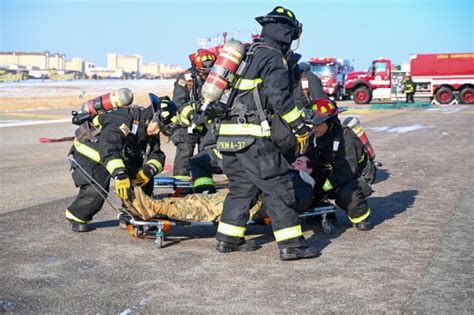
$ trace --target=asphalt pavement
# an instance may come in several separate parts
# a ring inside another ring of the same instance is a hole
[[[251,226],[247,234],[263,247],[255,252],[222,254],[215,251],[215,227],[182,227],[171,229],[165,248],[158,249],[153,239],[138,239],[119,228],[115,213],[107,204],[94,220],[92,233],[72,233],[62,213],[78,193],[71,180],[66,156],[71,142],[39,143],[39,137],[59,138],[73,135],[74,127],[63,121],[68,118],[69,110],[0,113],[0,170],[2,185],[0,193],[0,267],[0,312],[27,313],[96,313],[101,314],[174,313],[427,313],[473,314],[474,310],[473,300],[473,225],[474,179],[473,106],[459,105],[389,110],[375,110],[368,106],[349,106],[351,110],[343,115],[358,115],[383,165],[378,174],[374,193],[369,199],[377,226],[369,232],[360,232],[352,227],[342,211],[338,209],[336,231],[327,236],[318,224],[305,224],[305,237],[320,251],[320,258],[285,263],[278,259],[278,250],[269,226]],[[173,143],[163,143],[168,164],[172,163],[174,152]],[[111,195],[111,202],[118,205],[118,199]]]

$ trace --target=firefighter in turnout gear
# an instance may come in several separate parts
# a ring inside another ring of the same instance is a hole
[[[255,18],[263,27],[260,38],[249,47],[244,59],[247,65],[241,76],[231,87],[237,91],[235,98],[229,102],[230,108],[221,120],[217,147],[223,156],[223,169],[229,180],[229,192],[226,198],[223,211],[217,232],[217,250],[223,253],[235,251],[251,251],[259,248],[254,242],[245,240],[246,224],[249,218],[249,209],[257,196],[261,191],[271,219],[274,235],[280,249],[280,259],[285,260],[316,257],[317,253],[315,248],[306,244],[298,216],[294,208],[296,203],[292,181],[288,175],[289,165],[271,139],[271,131],[263,113],[270,115],[278,115],[289,124],[295,134],[299,146],[304,147],[309,137],[309,132],[292,97],[292,88],[285,55],[289,52],[292,41],[298,39],[303,27],[296,19],[293,12],[282,7],[276,7],[271,13]]]
[[[178,77],[174,85],[173,97],[172,99],[177,105],[182,126],[175,131],[171,138],[176,147],[176,153],[174,163],[173,175],[179,179],[188,180],[190,173],[189,159],[193,156],[194,148],[200,143],[200,139],[206,132],[206,127],[201,124],[194,127],[194,122],[197,117],[197,110],[200,105],[201,93],[201,88],[207,77],[217,57],[210,51],[204,49],[200,49],[195,53],[190,55],[191,67]]]
[[[360,230],[370,230],[373,226],[371,219],[371,210],[366,199],[373,191],[362,177],[364,169],[369,161],[363,145],[358,136],[349,128],[343,127],[337,115],[342,111],[336,107],[336,103],[329,99],[315,100],[313,117],[309,117],[309,122],[313,124],[313,134],[310,139],[306,154],[321,163],[325,170],[323,175],[316,173],[315,199],[317,201],[327,194],[330,198],[335,199],[336,204],[342,209],[347,212],[350,222]]]
[[[295,102],[300,110],[305,108],[310,109],[315,99],[327,98],[327,96],[323,89],[322,82],[311,70],[308,64],[304,63],[298,63],[301,58],[301,55],[293,52],[288,59],[288,66],[293,75],[293,93]]]
[[[160,130],[157,126],[157,122],[153,119],[155,110],[151,104],[149,107],[143,108],[136,106],[123,107],[109,112],[100,114],[91,122],[84,122],[76,131],[76,135],[73,146],[69,152],[84,171],[108,192],[111,177],[115,179],[115,190],[119,197],[125,200],[133,200],[132,184],[142,187],[147,194],[151,196],[153,189],[153,177],[162,171],[165,161],[165,156],[161,149],[158,134]],[[89,230],[87,224],[102,207],[105,200],[94,188],[91,183],[79,169],[74,168],[72,175],[75,184],[79,189],[79,194],[66,211],[65,215],[72,225],[72,230],[76,232],[85,232]]]
[[[406,103],[410,103],[408,102],[414,103],[414,95],[416,91],[416,85],[412,79],[410,73],[409,75],[408,73],[403,82],[404,86],[404,92],[406,95]]]

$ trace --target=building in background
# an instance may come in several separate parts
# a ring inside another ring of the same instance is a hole
[[[86,67],[85,61],[83,59],[76,57],[74,57],[70,60],[66,60],[65,63],[65,70],[69,71],[73,71],[78,72],[82,74],[84,74],[86,69],[85,67]]]
[[[65,64],[65,55],[57,53],[51,54],[47,51],[43,52],[0,52],[0,66],[15,65],[26,67],[27,69],[44,70],[56,69],[57,70],[64,70]]]
[[[139,78],[142,72],[143,58],[141,55],[119,55],[115,53],[109,53],[107,56],[107,68],[113,70],[117,70],[119,69],[123,71],[126,77],[128,76],[131,78]]]

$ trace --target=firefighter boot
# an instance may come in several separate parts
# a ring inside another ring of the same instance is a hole
[[[294,260],[306,258],[314,258],[318,256],[318,254],[316,250],[313,246],[309,246],[304,246],[289,248],[284,248],[280,250],[280,259],[284,261],[290,260]]]
[[[361,223],[356,224],[357,229],[363,231],[367,231],[371,230],[374,226],[374,225],[370,217],[369,217],[360,222]]]
[[[218,241],[217,243],[216,250],[222,253],[227,253],[237,251],[254,251],[260,248],[260,246],[255,243],[255,242],[251,240],[249,241],[245,241],[245,240],[238,244],[235,244],[229,243],[222,241]]]
[[[80,219],[75,216],[68,210],[66,210],[65,215],[66,219],[70,222],[72,231],[75,232],[86,232],[90,231],[90,230],[87,224],[90,221],[85,221]]]

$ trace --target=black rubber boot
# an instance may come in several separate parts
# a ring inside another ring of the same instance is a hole
[[[374,225],[372,221],[369,217],[357,224],[356,225],[357,229],[363,231],[367,231],[371,230],[374,226]]]
[[[71,224],[71,228],[73,232],[86,232],[90,231],[88,225],[84,223],[81,223],[73,221],[69,221]]]
[[[291,260],[303,259],[310,258],[314,258],[318,256],[318,254],[316,250],[313,246],[303,246],[299,247],[289,248],[284,248],[280,250],[280,259],[284,261]]]
[[[260,248],[254,241],[250,240],[251,241],[244,241],[241,243],[237,245],[238,244],[233,244],[221,241],[218,241],[217,244],[216,248],[219,252],[223,253],[227,253],[237,251],[254,251]]]

